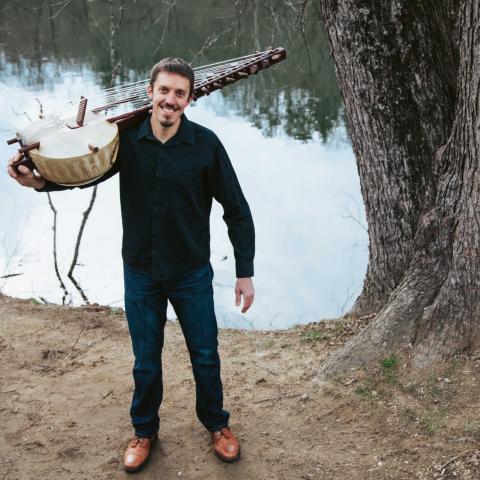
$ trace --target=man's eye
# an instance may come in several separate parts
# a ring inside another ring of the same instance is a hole
[[[182,98],[185,96],[185,92],[177,92],[177,97]]]

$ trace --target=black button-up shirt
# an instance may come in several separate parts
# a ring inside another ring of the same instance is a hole
[[[245,199],[226,151],[217,136],[210,130],[190,121],[183,115],[179,129],[176,135],[163,144],[153,135],[149,117],[137,127],[125,130],[120,135],[120,145],[117,160],[111,170],[87,187],[99,183],[120,171],[120,195],[123,229],[122,255],[125,263],[132,268],[147,273],[160,280],[170,280],[178,278],[207,263],[210,257],[210,231],[209,220],[213,197],[223,206],[229,237],[233,246],[237,278],[253,276],[254,240],[254,227],[248,203]],[[46,186],[38,191],[55,191],[67,188],[48,181]]]

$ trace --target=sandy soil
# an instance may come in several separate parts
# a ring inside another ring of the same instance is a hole
[[[161,410],[160,443],[154,448],[150,462],[142,472],[130,476],[122,471],[122,452],[132,434],[128,413],[132,389],[132,357],[128,332],[123,312],[96,306],[70,308],[47,305],[0,296],[0,405],[2,424],[0,439],[1,478],[10,480],[45,479],[203,479],[259,480],[268,479],[480,479],[480,402],[478,395],[480,354],[459,358],[428,371],[412,372],[408,365],[408,355],[387,358],[381,363],[328,384],[314,383],[315,371],[326,356],[367,323],[368,319],[323,322],[280,332],[221,330],[220,339],[226,408],[231,411],[232,429],[238,434],[242,447],[242,458],[234,464],[224,464],[211,453],[207,434],[197,420],[194,411],[194,384],[179,324],[168,322],[164,356],[165,398]]]

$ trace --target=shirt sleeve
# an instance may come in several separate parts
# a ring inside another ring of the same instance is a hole
[[[249,206],[244,196],[232,165],[227,153],[220,141],[217,138],[217,144],[215,150],[213,164],[211,170],[211,184],[213,196],[222,206],[224,210],[223,218],[227,225],[228,229],[228,234],[233,247],[236,265],[236,278],[252,277],[254,273],[255,233],[253,221]]]

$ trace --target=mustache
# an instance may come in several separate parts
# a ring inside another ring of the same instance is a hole
[[[179,110],[177,109],[179,108],[174,105],[169,103],[163,103],[158,106],[160,107],[167,107],[171,108],[175,111]]]

